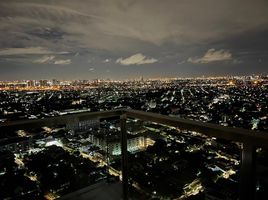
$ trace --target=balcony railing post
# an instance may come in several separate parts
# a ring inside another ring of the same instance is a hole
[[[250,144],[244,143],[242,148],[241,159],[240,181],[240,195],[239,199],[242,200],[254,200],[255,196],[256,186],[256,180],[255,176],[256,172],[256,147]]]
[[[126,114],[122,114],[121,116],[120,114],[120,119],[121,137],[121,150],[122,168],[122,175],[123,193],[123,199],[126,200],[128,199],[128,179],[127,158],[127,138],[126,125],[126,121],[127,117]]]

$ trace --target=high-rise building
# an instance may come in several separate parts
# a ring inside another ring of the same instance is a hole
[[[36,86],[35,83],[35,81],[33,80],[29,80],[28,82],[27,80],[27,85],[28,87],[32,87]]]
[[[40,80],[40,85],[41,87],[45,87],[49,86],[48,81],[49,80]]]
[[[52,85],[55,86],[59,85],[60,83],[61,82],[56,79],[53,79],[52,81]]]

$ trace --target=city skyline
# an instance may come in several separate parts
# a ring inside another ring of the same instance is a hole
[[[35,79],[92,79],[96,78],[105,79],[132,79],[140,77],[148,78],[165,77],[194,77],[203,76],[247,75],[267,73],[267,61],[268,41],[267,36],[268,14],[268,2],[263,0],[252,1],[242,0],[218,2],[207,0],[197,2],[191,1],[110,1],[41,1],[28,0],[23,2],[14,0],[10,1],[3,0],[0,4],[1,13],[0,18],[0,80]]]

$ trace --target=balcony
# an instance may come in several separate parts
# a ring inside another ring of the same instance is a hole
[[[178,130],[184,130],[193,131],[201,134],[208,138],[212,138],[221,139],[238,143],[241,147],[239,167],[239,188],[238,195],[240,200],[256,199],[256,150],[259,148],[266,148],[268,144],[268,134],[263,132],[258,132],[236,128],[227,127],[190,120],[176,118],[174,117],[134,110],[121,109],[119,110],[85,113],[76,114],[38,120],[33,120],[4,123],[0,125],[0,132],[3,136],[7,132],[28,129],[28,128],[51,127],[56,127],[60,125],[71,126],[81,121],[89,120],[114,119],[120,120],[120,144],[121,151],[117,154],[121,156],[121,167],[118,173],[120,181],[115,181],[110,184],[106,184],[106,180],[61,197],[63,199],[86,199],[90,198],[95,199],[107,199],[108,196],[112,199],[125,199],[135,199],[132,195],[131,186],[137,185],[130,175],[129,170],[131,167],[128,158],[128,126],[127,120],[132,119],[164,125],[170,127],[180,128]],[[4,146],[12,144],[17,144],[20,142],[31,141],[36,139],[35,135],[30,137],[23,137],[18,139],[17,137],[0,140],[0,146]],[[153,191],[153,196],[157,197],[157,191]]]

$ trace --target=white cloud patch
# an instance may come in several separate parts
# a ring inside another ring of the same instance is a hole
[[[60,60],[56,60],[56,57],[53,55],[46,55],[48,56],[44,56],[39,59],[35,60],[34,63],[47,64],[63,65],[67,65],[72,63],[70,59],[65,59],[67,60],[62,59]]]
[[[94,72],[95,70],[95,68],[91,67],[93,68],[89,68],[89,71]]]
[[[108,63],[112,60],[110,59],[106,59],[102,61],[104,62],[102,63]]]
[[[67,51],[64,51],[60,52],[53,52],[56,54],[62,55],[66,54],[70,54],[71,53]]]
[[[185,61],[180,61],[176,64],[180,65],[185,63]]]
[[[188,58],[187,62],[196,63],[194,64],[200,63],[204,64],[205,63],[209,63],[219,61],[224,61],[231,60],[232,58],[232,54],[227,50],[222,49],[220,50],[216,50],[212,48],[213,49],[209,49],[204,55],[204,56],[197,58],[199,57],[192,57]]]
[[[72,63],[70,59],[65,59],[67,60],[56,60],[54,63],[54,64],[59,65],[68,65]]]
[[[34,63],[38,63],[45,64],[51,63],[51,61],[53,61],[55,57],[56,56],[50,55],[46,56],[44,56],[41,58],[34,61]]]
[[[239,64],[243,63],[243,60],[237,59],[235,59],[231,62],[234,64]]]
[[[26,47],[24,48],[9,48],[0,50],[0,56],[18,55],[37,54],[49,54],[54,53],[42,47]]]
[[[136,54],[124,59],[122,58],[117,59],[116,62],[117,63],[121,64],[122,65],[134,65],[149,64],[157,62],[158,60],[154,58],[149,58],[140,53]]]

